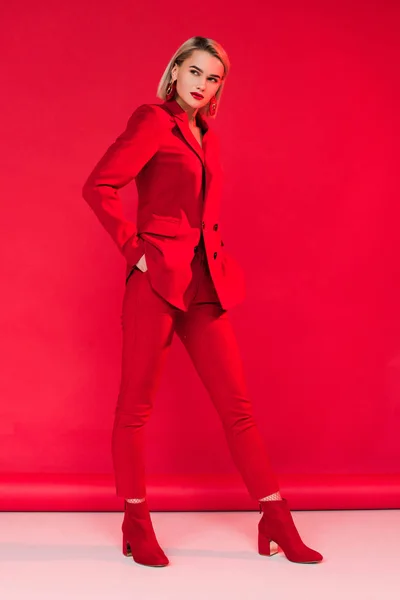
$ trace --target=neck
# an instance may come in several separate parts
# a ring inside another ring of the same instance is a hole
[[[177,96],[175,99],[176,101],[187,114],[188,118],[189,125],[193,126],[197,126],[196,119],[198,109],[194,109],[185,103],[181,98]]]

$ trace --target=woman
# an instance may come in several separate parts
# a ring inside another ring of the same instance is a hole
[[[252,497],[259,502],[261,517],[258,528],[259,553],[265,555],[275,554],[279,543],[289,560],[296,562],[320,562],[322,555],[302,544],[285,499],[280,496],[278,479],[270,465],[263,441],[255,423],[244,377],[240,355],[227,311],[244,298],[244,286],[241,268],[225,250],[218,223],[222,179],[218,139],[206,117],[215,118],[218,104],[229,69],[228,55],[219,44],[209,38],[193,37],[184,43],[172,57],[159,84],[157,95],[164,103],[140,105],[132,114],[125,130],[108,149],[90,175],[83,188],[83,195],[126,259],[126,284],[122,310],[123,347],[121,384],[116,409],[112,440],[112,450],[117,495],[125,499],[125,513],[122,526],[124,554],[145,565],[164,566],[170,562],[156,540],[146,497],[143,445],[145,429],[167,354],[175,331],[184,344],[219,414],[233,459]],[[137,224],[124,218],[118,190],[134,178],[138,189]]]

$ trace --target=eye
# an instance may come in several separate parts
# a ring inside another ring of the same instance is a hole
[[[200,73],[194,69],[190,69],[190,73],[196,74],[196,75]],[[210,79],[216,83],[218,82],[216,78],[212,77]]]

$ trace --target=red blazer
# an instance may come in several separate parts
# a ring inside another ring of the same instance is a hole
[[[242,301],[245,294],[244,274],[240,265],[227,253],[222,240],[219,219],[222,179],[218,138],[206,119],[198,113],[198,119],[204,133],[201,147],[190,129],[187,114],[174,99],[160,104],[142,104],[130,116],[125,130],[108,149],[90,174],[83,187],[83,196],[114,240],[127,261],[127,275],[144,253],[151,286],[166,300],[182,310],[188,310],[183,295],[192,277],[191,264],[202,234],[211,275],[222,307],[227,309]],[[118,190],[130,182],[134,177],[138,192],[138,204],[136,225],[124,217]]]

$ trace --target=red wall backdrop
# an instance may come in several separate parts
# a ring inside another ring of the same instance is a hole
[[[81,196],[81,188],[90,170],[124,127],[135,107],[144,102],[159,102],[154,93],[168,59],[183,41],[195,34],[217,39],[227,50],[233,64],[214,126],[220,136],[226,177],[220,222],[226,247],[246,269],[247,299],[230,312],[241,347],[256,416],[278,473],[399,474],[400,377],[399,156],[399,4],[395,0],[339,2],[247,2],[245,6],[183,4],[84,0],[65,3],[20,1],[2,7],[0,20],[1,82],[1,286],[0,473],[112,473],[110,435],[119,382],[121,343],[120,323],[125,267],[122,257]],[[148,475],[167,473],[235,473],[218,417],[179,340],[175,339],[148,429]],[[121,191],[127,214],[135,218],[137,196],[134,182]]]

